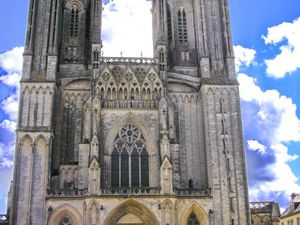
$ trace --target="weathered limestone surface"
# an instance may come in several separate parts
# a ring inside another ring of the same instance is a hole
[[[102,57],[101,29],[102,1],[96,0],[30,0],[28,27],[25,46],[23,73],[21,84],[19,119],[17,132],[15,166],[10,203],[10,225],[43,225],[115,225],[119,224],[172,225],[250,225],[247,186],[238,85],[235,74],[227,0],[152,0],[154,58]]]

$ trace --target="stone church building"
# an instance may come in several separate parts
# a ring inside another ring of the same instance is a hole
[[[27,34],[26,39],[17,134],[14,174],[9,204],[11,225],[249,225],[250,223],[238,84],[235,74],[234,60],[227,0],[152,0],[153,34],[153,58],[102,57],[101,31],[102,0],[30,0]]]

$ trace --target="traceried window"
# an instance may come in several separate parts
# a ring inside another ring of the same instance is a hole
[[[65,216],[66,217],[63,217],[59,224],[60,225],[73,225],[73,224],[69,218]]]
[[[76,37],[78,36],[79,26],[79,10],[77,6],[75,4],[71,9],[70,26],[70,37]]]
[[[120,129],[114,141],[112,154],[111,155],[111,183],[112,187],[149,187],[149,157],[144,137],[138,128],[131,124],[128,124]]]
[[[181,8],[178,12],[178,29],[179,41],[182,42],[188,42],[187,24],[186,11],[183,9],[185,8]]]
[[[187,225],[200,225],[200,224],[195,214],[193,213],[192,213],[189,218],[188,221]]]

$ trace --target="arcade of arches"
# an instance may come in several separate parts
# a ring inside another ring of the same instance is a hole
[[[134,200],[130,200],[126,201],[114,208],[110,209],[105,209],[103,205],[100,205],[93,200],[92,199],[91,203],[83,207],[84,211],[83,215],[71,206],[65,205],[53,209],[49,216],[48,225],[121,225],[209,225],[208,218],[202,209],[194,204],[189,206],[182,211],[176,207],[170,206],[171,201],[167,200],[161,204],[155,205],[150,206],[150,208]],[[160,213],[154,212],[158,209]],[[155,211],[154,206],[158,208]]]

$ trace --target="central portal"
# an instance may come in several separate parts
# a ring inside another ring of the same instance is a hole
[[[139,218],[135,215],[131,214],[128,214],[126,215],[120,219],[118,223],[116,224],[119,225],[145,225],[145,223]]]
[[[127,201],[126,201],[121,204],[110,212],[103,224],[106,225],[158,225],[160,224],[156,217],[151,210],[149,210],[146,206],[139,202],[132,199]]]

